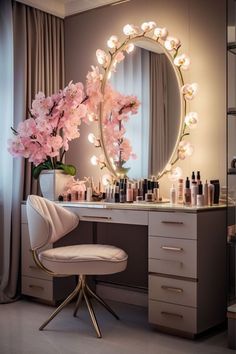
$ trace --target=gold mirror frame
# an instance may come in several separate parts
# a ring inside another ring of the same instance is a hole
[[[131,27],[131,33],[134,29],[134,34],[128,34],[121,44],[114,47],[113,51],[109,50],[109,55],[102,51],[106,55],[106,59],[102,65],[104,72],[101,84],[101,92],[103,96],[105,92],[105,88],[115,62],[117,54],[126,50],[129,45],[134,44],[140,40],[144,40],[151,43],[160,45],[170,62],[174,70],[178,82],[180,97],[180,120],[179,129],[175,145],[172,153],[166,165],[163,169],[156,177],[159,179],[167,173],[171,171],[176,162],[180,159],[184,159],[186,157],[181,157],[180,150],[180,144],[185,136],[190,135],[189,131],[187,131],[188,126],[185,121],[185,119],[187,112],[187,101],[192,99],[196,95],[197,84],[185,84],[182,73],[184,62],[182,64],[178,65],[174,63],[175,58],[177,59],[178,54],[181,44],[179,40],[175,38],[166,36],[164,37],[154,35],[156,27],[153,26],[154,22],[151,22],[143,24],[151,27],[143,31],[137,30],[138,27],[131,25],[125,25]],[[99,106],[99,116],[98,121],[100,137],[99,138],[101,148],[102,148],[105,160],[102,167],[106,166],[111,174],[116,178],[120,177],[110,159],[107,153],[103,133],[103,102],[101,102]],[[165,46],[166,41],[171,41],[174,46],[172,49],[167,50]],[[164,28],[158,30],[162,31],[168,31]],[[185,54],[181,55],[185,57]],[[196,85],[193,88],[192,85]]]

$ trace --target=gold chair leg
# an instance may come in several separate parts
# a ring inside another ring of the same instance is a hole
[[[82,287],[82,283],[81,279],[80,279],[76,287],[73,291],[61,304],[52,314],[49,318],[49,319],[44,322],[40,327],[39,330],[43,330],[48,323],[66,306],[80,291],[80,290]]]
[[[76,317],[79,307],[83,297],[83,293],[82,288],[79,293],[79,294],[76,304],[75,309],[73,315],[75,317]]]
[[[97,337],[100,338],[102,337],[98,324],[96,318],[92,305],[86,293],[85,288],[82,288],[84,298],[85,298],[86,303],[90,316],[92,322],[94,327],[97,334]]]
[[[90,288],[86,283],[86,289],[90,294],[93,297],[102,305],[118,320],[119,320],[119,317],[117,315],[105,301],[90,289]]]

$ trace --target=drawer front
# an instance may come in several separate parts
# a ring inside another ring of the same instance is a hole
[[[22,255],[21,259],[22,275],[39,278],[49,280],[53,279],[52,278],[52,277],[47,274],[47,273],[43,271],[38,267],[36,265],[33,259],[32,254],[30,247],[29,234],[28,230],[28,226],[27,224],[23,224],[21,225],[22,235],[22,252],[21,250]],[[51,247],[52,246],[48,246],[47,248]]]
[[[172,238],[156,237],[149,237],[149,272],[161,273],[180,276],[184,277],[197,278],[197,242],[194,240],[176,239]]]
[[[22,277],[22,294],[27,295],[41,299],[47,300],[49,301],[53,301],[53,281],[51,281],[23,276]]]
[[[197,239],[197,214],[183,213],[153,212],[149,212],[149,236],[158,236],[171,237],[193,239]]]
[[[171,303],[176,304],[194,307],[198,306],[197,305],[197,283],[195,282],[180,280],[179,279],[167,278],[154,275],[149,275],[149,300],[155,300],[162,301]]]
[[[197,333],[197,325],[196,321],[197,317],[196,309],[189,307],[171,304],[157,301],[153,300],[149,300],[149,321],[150,323],[186,332],[193,334]]]
[[[105,208],[98,209],[94,208],[84,208],[68,207],[68,209],[79,215],[81,221],[93,221],[111,223],[131,224],[138,225],[148,225],[148,211],[143,211],[117,210],[113,210]]]

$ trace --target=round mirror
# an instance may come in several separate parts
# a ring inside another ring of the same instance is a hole
[[[140,105],[137,113],[124,122],[125,136],[129,141],[135,156],[130,158],[123,166],[129,168],[128,177],[138,179],[153,175],[157,176],[161,173],[169,161],[175,148],[181,128],[181,98],[178,77],[171,60],[162,47],[157,43],[153,43],[146,40],[140,40],[135,43],[135,47],[131,55],[126,55],[124,60],[117,65],[116,70],[111,76],[109,81],[115,91],[117,91],[124,95],[134,95],[138,98]],[[103,131],[105,149],[107,145],[106,134]]]

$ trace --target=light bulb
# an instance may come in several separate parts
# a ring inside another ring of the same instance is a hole
[[[117,47],[119,43],[118,41],[118,37],[114,35],[112,35],[107,42],[107,46],[112,49],[116,48]]]
[[[99,160],[94,154],[90,159],[91,164],[95,166],[98,165]]]
[[[191,129],[192,129],[196,128],[198,121],[198,114],[195,112],[190,112],[185,116],[185,120],[184,121],[187,126]]]
[[[181,160],[183,160],[187,157],[191,156],[193,153],[194,149],[193,145],[190,142],[182,141],[179,143],[178,150],[178,155]]]
[[[107,56],[105,52],[106,51],[100,50],[102,49],[97,49],[96,54],[97,60],[100,65],[106,66],[107,64]]]
[[[196,96],[198,89],[198,85],[197,83],[193,83],[191,84],[185,84],[185,85],[181,87],[181,92],[186,100],[191,100]]]
[[[182,175],[182,169],[180,167],[176,167],[174,168],[169,172],[168,177],[172,182],[174,182],[178,180]]]
[[[96,138],[94,134],[92,133],[91,132],[88,136],[88,141],[93,144],[94,144],[97,139]]]
[[[129,54],[130,53],[134,50],[134,46],[135,47],[133,43],[129,43],[126,48],[126,52]]]
[[[181,69],[186,70],[189,68],[190,64],[190,58],[185,54],[184,54],[177,56],[174,60],[174,64],[179,67],[181,67]]]
[[[128,24],[124,26],[123,29],[123,33],[128,36],[134,35],[138,33],[138,27],[131,24]]]
[[[167,37],[164,44],[165,48],[170,51],[175,50],[179,49],[180,43],[179,39],[178,39],[174,37]]]
[[[168,32],[166,28],[158,28],[158,27],[154,29],[154,36],[162,39],[165,40],[168,35]]]
[[[148,21],[150,22],[145,22],[141,24],[141,28],[143,32],[144,30],[144,32],[149,31],[156,27],[156,23],[153,21]]]

